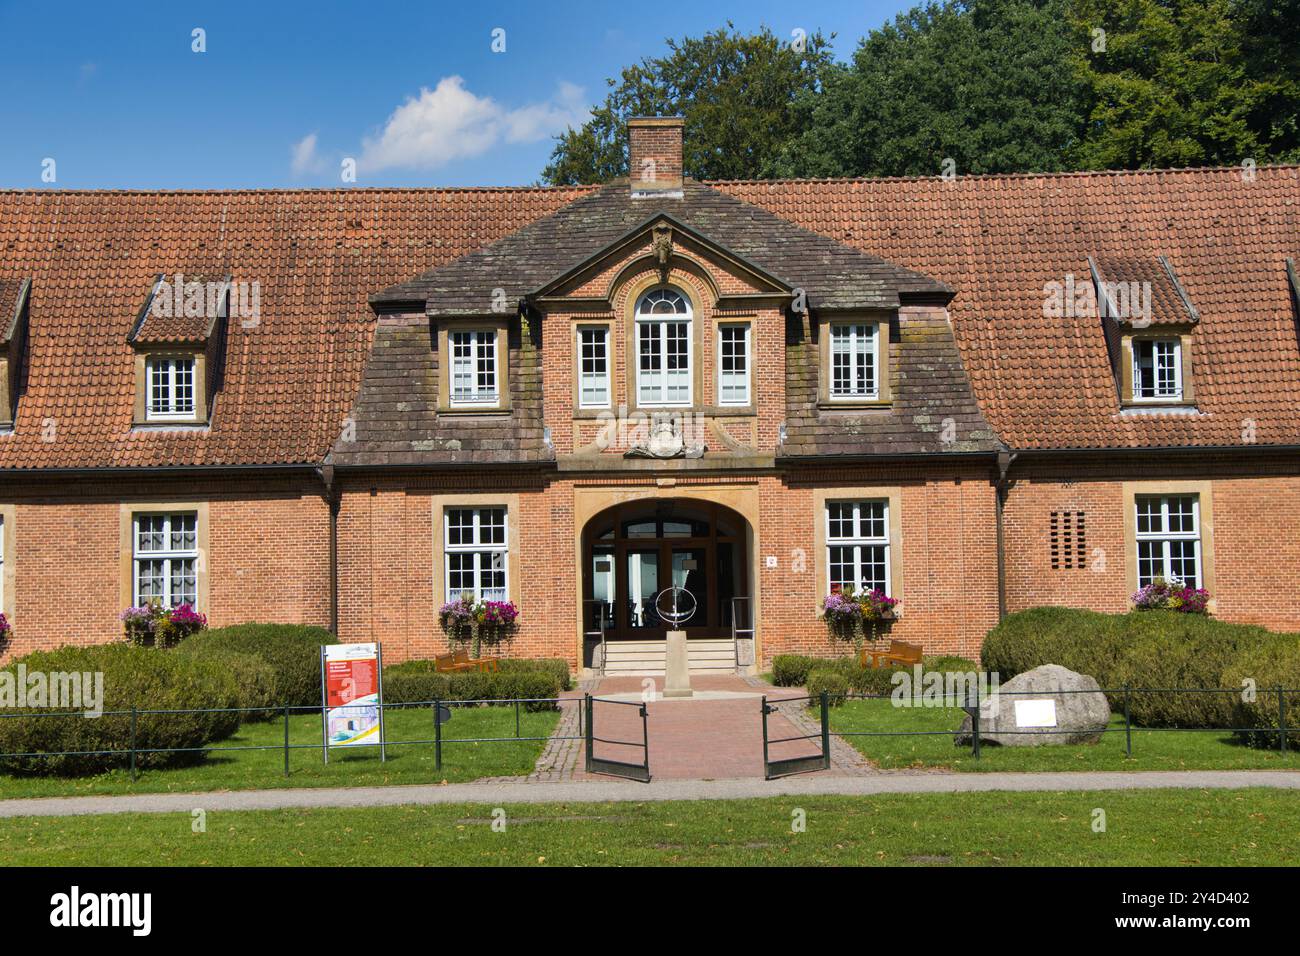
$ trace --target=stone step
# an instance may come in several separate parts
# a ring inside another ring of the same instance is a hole
[[[606,645],[606,662],[604,670],[605,675],[638,676],[662,676],[666,669],[666,641],[609,641]],[[735,669],[735,647],[730,639],[702,639],[688,641],[688,654],[690,670],[694,673],[733,673]]]

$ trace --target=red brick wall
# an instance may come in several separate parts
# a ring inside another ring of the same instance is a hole
[[[893,589],[902,596],[902,617],[888,628],[888,637],[923,644],[927,654],[976,655],[985,632],[996,623],[998,615],[994,495],[986,475],[930,479],[872,474],[847,475],[842,471],[819,481],[817,487],[899,486],[901,490],[901,579]],[[825,563],[825,555],[816,551],[814,487],[808,484],[791,484],[775,478],[763,482],[760,539],[763,556],[776,555],[779,568],[762,567],[763,664],[781,652],[832,656],[844,650],[832,642],[817,615],[825,595],[818,586],[817,566]]]
[[[210,599],[206,611],[213,626],[254,620],[329,625],[328,511],[316,487],[264,478],[261,483],[245,479],[237,483],[132,482],[77,485],[57,483],[9,492],[14,505],[14,552],[6,557],[14,563],[14,637],[4,651],[4,660],[39,649],[114,641],[121,636],[123,566],[120,541],[120,501],[209,502],[210,536],[204,556],[208,569]]]
[[[1067,482],[1058,480],[1037,481],[1028,479],[1017,481],[1009,493],[1004,510],[1007,610],[1012,612],[1034,606],[1057,605],[1120,613],[1128,608],[1123,494],[1120,481]],[[1050,551],[1050,516],[1053,511],[1082,511],[1086,513],[1087,558],[1085,567],[1052,569]]]
[[[1127,567],[1134,544],[1126,539],[1123,481],[1089,474],[1074,481],[1053,476],[1019,480],[1012,486],[1004,512],[1008,612],[1044,605],[1062,605],[1119,613],[1131,607]],[[1300,604],[1292,570],[1300,559],[1300,512],[1290,504],[1300,499],[1300,476],[1245,477],[1220,470],[1197,476],[1212,481],[1214,582],[1215,613],[1220,619],[1259,624],[1278,630],[1300,631]],[[1084,569],[1052,569],[1050,554],[1050,515],[1053,510],[1083,510],[1087,513],[1088,563]],[[1157,491],[1162,472],[1172,483],[1188,476],[1170,465],[1156,466],[1127,475],[1130,479],[1156,483],[1150,489]],[[1209,536],[1203,533],[1203,548],[1209,546]]]

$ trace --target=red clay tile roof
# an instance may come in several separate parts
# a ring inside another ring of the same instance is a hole
[[[530,189],[151,192],[0,192],[0,283],[33,276],[30,307],[30,375],[12,435],[0,435],[0,469],[319,463],[339,433],[356,395],[375,323],[367,295],[472,251],[571,201],[585,189]],[[224,387],[216,399],[211,429],[197,431],[132,432],[134,352],[127,339],[157,274],[218,274],[261,284],[261,320],[252,327],[230,320]]]
[[[319,463],[331,447],[357,394],[376,321],[366,297],[491,243],[593,190],[551,189],[168,192],[0,192],[0,282],[6,287],[30,275],[31,378],[12,435],[0,435],[0,468]],[[716,183],[713,188],[885,260],[946,282],[957,291],[951,307],[958,345],[984,415],[1013,448],[1238,445],[1248,419],[1259,444],[1300,444],[1300,349],[1284,258],[1300,251],[1300,166],[1259,168],[1248,183],[1238,169],[924,179]],[[1099,321],[1044,315],[1044,286],[1070,276],[1087,281],[1089,256],[1167,257],[1202,319],[1193,334],[1198,416],[1120,415],[1117,391]],[[176,272],[218,274],[261,284],[261,321],[253,327],[230,321],[226,374],[210,429],[190,432],[132,432],[133,351],[127,339],[154,276]]]
[[[1092,261],[1106,296],[1117,301],[1110,302],[1110,308],[1119,321],[1140,326],[1185,325],[1199,321],[1199,315],[1181,287],[1178,279],[1167,259],[1162,257],[1108,256],[1093,257]]]
[[[228,299],[222,284],[228,280],[222,276],[197,276],[190,273],[159,277],[146,295],[139,322],[127,338],[134,345],[204,343],[209,339],[217,325],[219,314],[216,309],[208,310],[209,300],[221,308],[221,299]],[[199,283],[204,297],[204,314],[185,315],[184,304],[185,288],[193,283]],[[212,288],[211,296],[207,294],[209,284]]]
[[[799,224],[946,282],[958,291],[950,307],[960,349],[982,410],[1001,438],[1014,448],[1240,446],[1251,422],[1257,444],[1300,444],[1300,345],[1284,259],[1300,250],[1300,166],[1260,167],[1251,181],[1237,168],[1217,169],[915,179],[715,183],[714,187],[768,209]],[[1043,304],[1046,283],[1088,279],[1089,255],[1167,257],[1201,318],[1193,334],[1197,415],[1121,415],[1116,385],[1099,319],[1045,316]]]
[[[26,279],[22,278],[0,279],[0,345],[8,345],[16,330],[18,315],[18,307]]]

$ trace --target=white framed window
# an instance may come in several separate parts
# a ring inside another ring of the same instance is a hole
[[[1181,401],[1183,391],[1182,378],[1181,343],[1178,338],[1164,339],[1137,339],[1132,342],[1133,368],[1133,399],[1137,401]]]
[[[196,410],[194,381],[195,361],[193,357],[157,358],[146,359],[146,420],[159,421],[193,419]]]
[[[1190,587],[1202,587],[1201,537],[1199,495],[1167,495],[1135,496],[1138,587],[1145,586],[1157,577],[1180,581]]]
[[[580,326],[578,330],[579,406],[583,408],[607,408],[610,402],[609,330],[607,326]]]
[[[850,587],[858,593],[875,589],[890,595],[890,553],[888,500],[829,501],[826,505],[826,528],[828,584],[832,592]]]
[[[830,384],[829,395],[832,400],[850,400],[873,399],[878,396],[879,342],[879,326],[872,323],[844,323],[831,323],[830,330]]]
[[[751,327],[749,323],[731,323],[720,325],[718,331],[718,405],[746,406],[751,403],[750,368],[750,345]]]
[[[199,545],[197,537],[197,515],[193,512],[137,514],[133,516],[133,604],[139,605],[155,600],[168,608],[183,604],[195,605],[197,598],[197,578],[199,558]]]
[[[507,509],[503,507],[457,508],[445,509],[444,530],[445,551],[446,601],[454,601],[464,594],[472,595],[475,600],[508,600],[508,578]]]
[[[639,299],[635,313],[636,336],[638,353],[637,372],[638,404],[645,406],[683,406],[692,404],[692,311],[688,298],[673,288],[659,288],[646,293]]]
[[[451,406],[468,407],[499,404],[500,395],[498,378],[497,331],[490,330],[453,330],[449,332],[448,341],[451,353],[450,370],[450,402]]]

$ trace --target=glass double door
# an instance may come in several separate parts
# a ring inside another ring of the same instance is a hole
[[[627,598],[624,604],[627,619],[619,623],[630,632],[662,632],[672,628],[673,624],[660,618],[660,607],[670,607],[666,599],[663,605],[656,605],[656,599],[667,588],[682,588],[694,600],[679,602],[683,608],[693,605],[694,611],[689,619],[679,625],[684,630],[707,627],[710,607],[708,582],[707,547],[663,544],[657,547],[628,547],[625,556]]]
[[[591,520],[584,532],[584,634],[600,630],[608,639],[661,639],[673,625],[662,619],[655,600],[666,588],[682,588],[694,599],[695,613],[679,626],[693,637],[730,637],[734,599],[749,595],[745,562],[747,548],[743,518],[728,509],[710,503],[667,500],[650,503],[631,502],[609,509]]]

